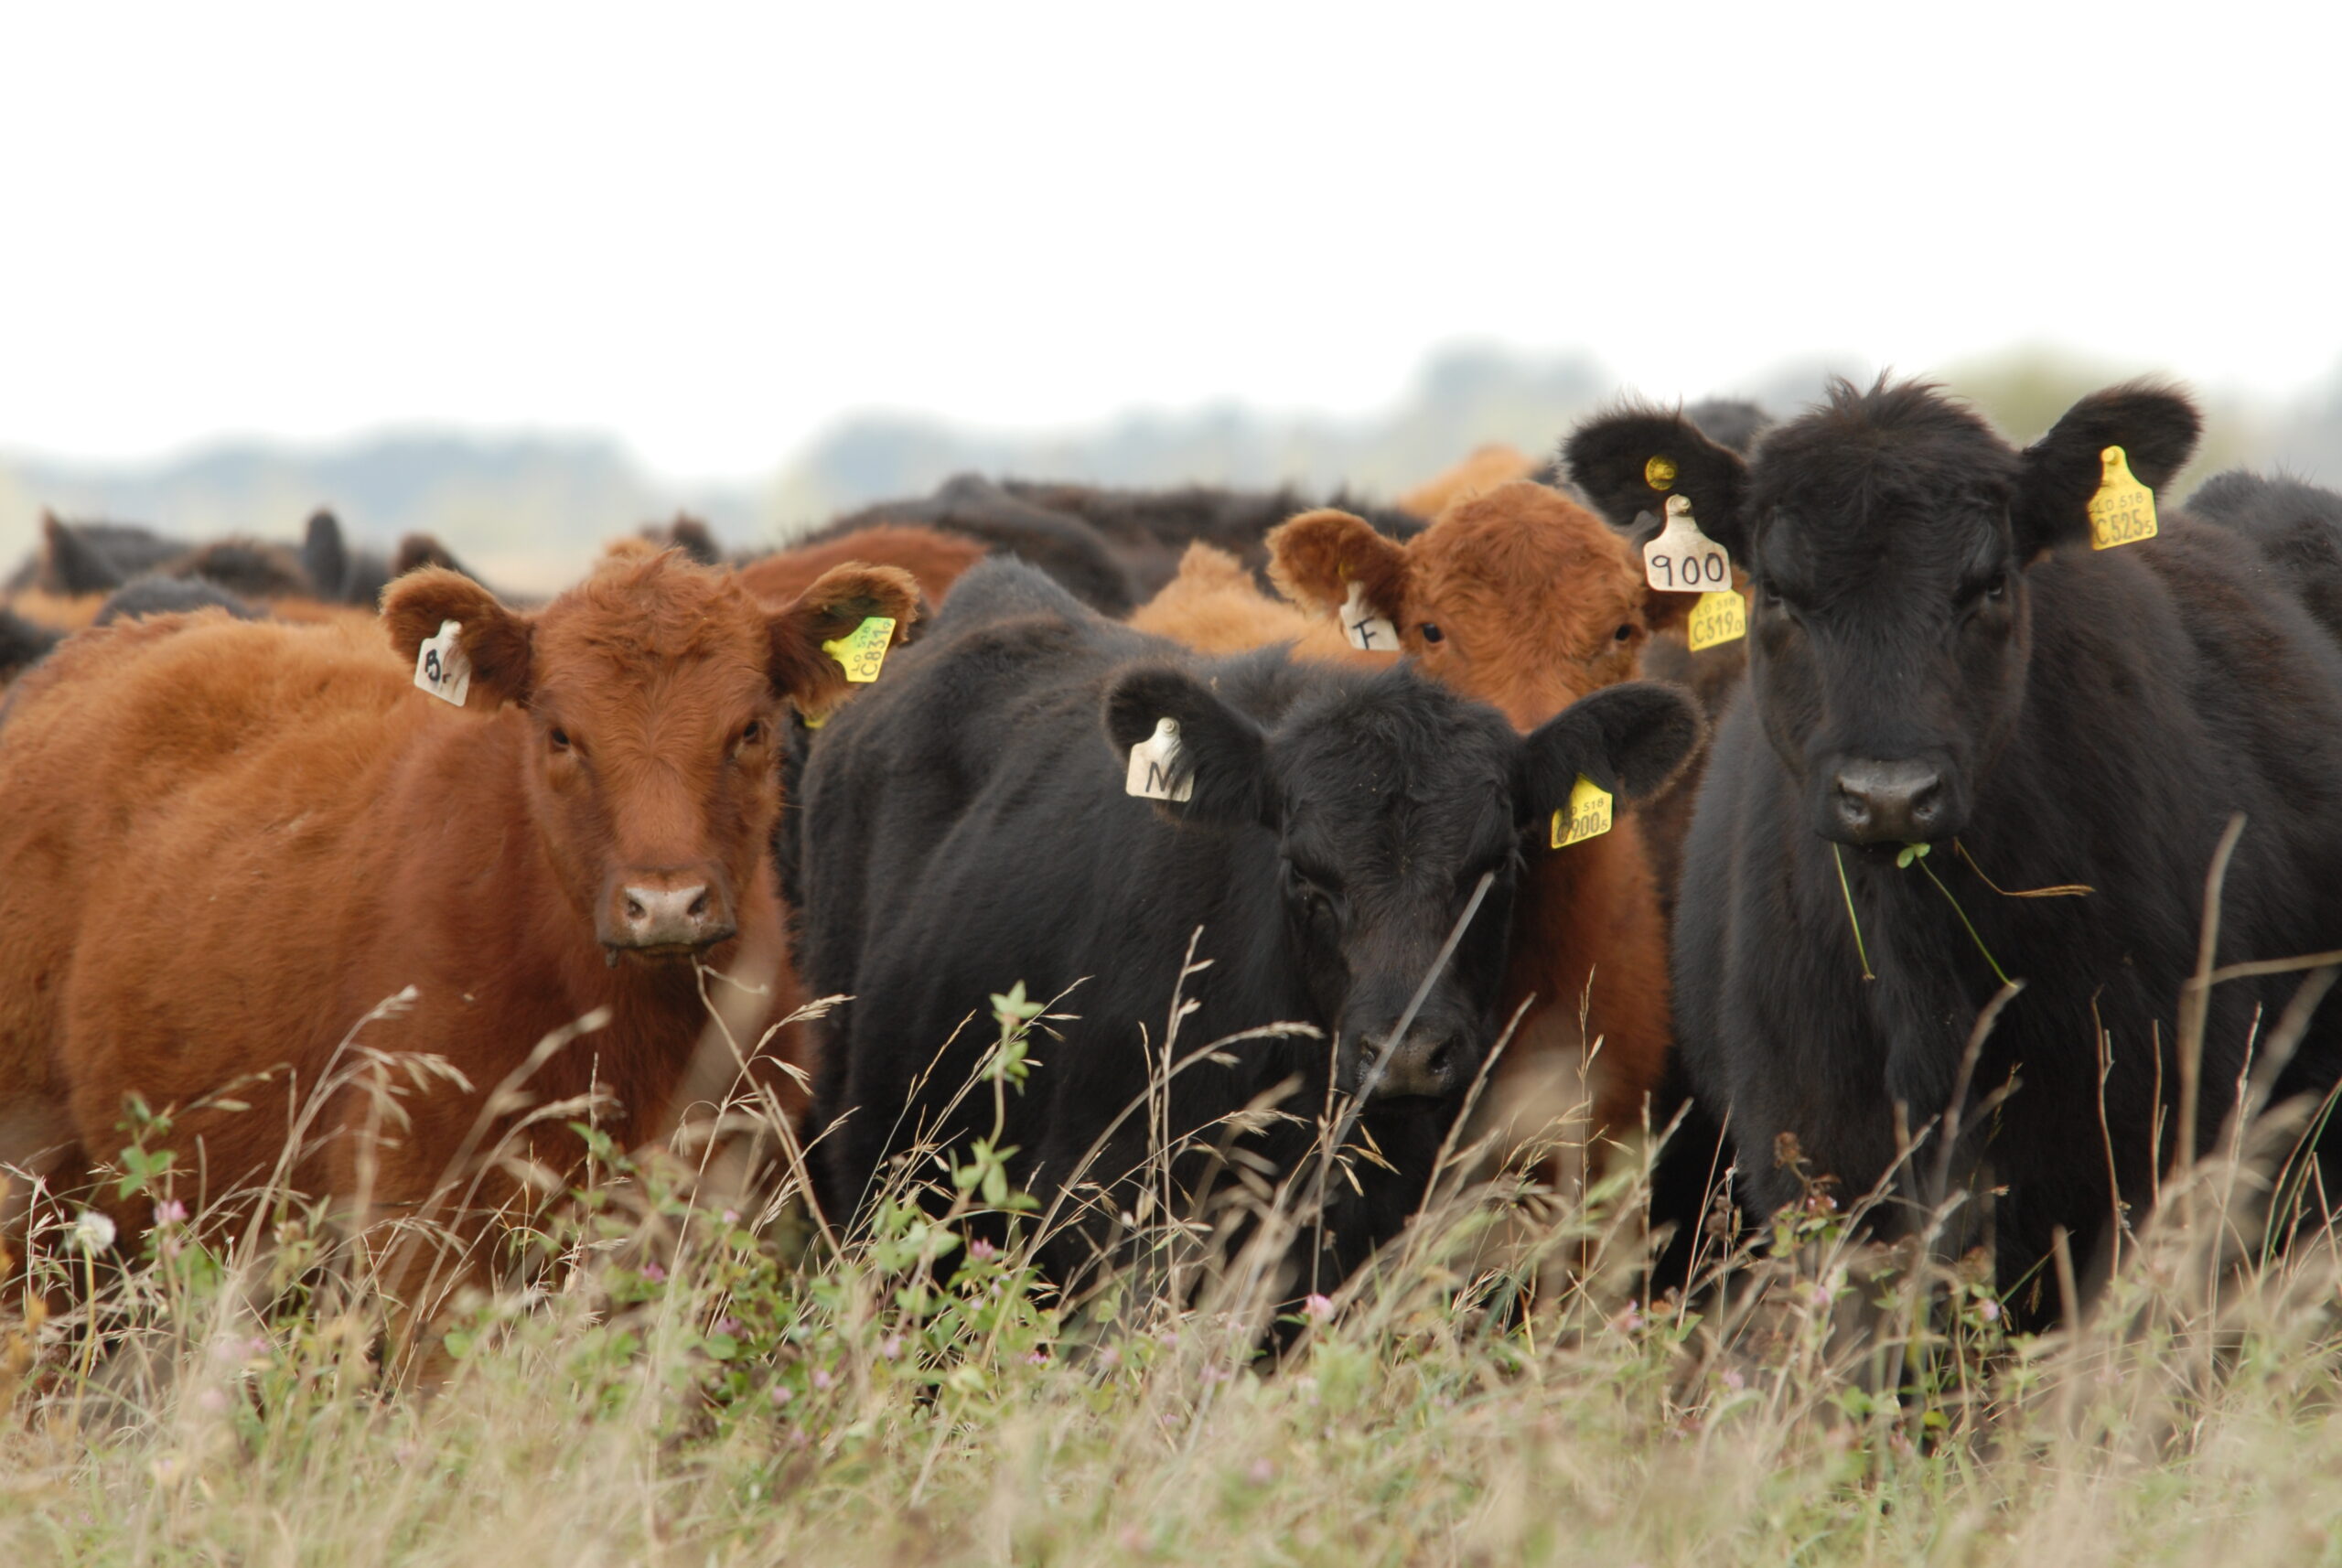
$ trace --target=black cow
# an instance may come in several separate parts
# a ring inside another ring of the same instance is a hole
[[[2342,637],[2342,494],[2286,476],[2267,477],[2235,469],[2206,480],[2187,503],[2190,512],[2252,537],[2268,561],[2267,579],[2273,590],[2299,594],[2313,616],[2330,631]]]
[[[1572,477],[1620,524],[1654,504],[1644,465],[1668,456],[1700,524],[1753,575],[1749,691],[1720,725],[1687,852],[1672,961],[1679,1044],[1702,1098],[1729,1108],[1750,1196],[1767,1209],[1799,1195],[1795,1173],[1773,1165],[1780,1133],[1856,1197],[1884,1182],[1897,1158],[1897,1113],[1917,1132],[1951,1105],[1966,1041],[2004,972],[2026,981],[1987,1036],[1967,1105],[2016,1084],[1991,1115],[1973,1116],[1946,1166],[1932,1145],[1897,1178],[1896,1196],[1930,1197],[1934,1171],[2006,1186],[1994,1215],[2003,1283],[2033,1278],[2063,1226],[2086,1262],[2119,1199],[2136,1213],[2178,1140],[2155,1146],[2157,1117],[2179,1101],[2176,1004],[2195,961],[2206,872],[2231,814],[2249,820],[2227,877],[2219,959],[2273,959],[2342,946],[2342,658],[2292,595],[2271,591],[2257,553],[2235,535],[2165,506],[2159,538],[2093,553],[2087,510],[2110,446],[2149,487],[2165,485],[2192,452],[2199,419],[2179,392],[2135,384],[2085,398],[2029,449],[2010,447],[1975,413],[1929,386],[1882,381],[1865,392],[1836,382],[1823,403],[1769,434],[1746,462],[1669,412],[1631,409],[1594,420],[1565,445]],[[2218,986],[2204,1034],[2197,1146],[2229,1112],[2257,1016],[2267,1026],[2294,990],[2282,975]],[[2329,1005],[2275,1087],[2280,1097],[2331,1084],[2342,1057]],[[2063,885],[2088,886],[2086,897],[2004,897]],[[1883,1224],[1907,1225],[1911,1208],[1890,1202]]]
[[[188,546],[139,525],[98,522],[69,522],[45,511],[41,519],[42,542],[12,575],[5,587],[11,593],[31,588],[65,597],[109,592],[136,574],[159,568],[163,563],[185,553]]]
[[[930,497],[877,503],[838,519],[796,542],[801,545],[829,542],[878,524],[908,522],[975,539],[990,551],[1013,554],[1041,569],[1087,605],[1108,615],[1124,616],[1141,601],[1123,564],[1102,536],[1080,517],[1030,503],[980,475],[963,474],[948,480]]]
[[[234,618],[250,621],[265,618],[263,612],[212,581],[200,577],[177,577],[151,574],[138,577],[108,596],[91,623],[102,628],[124,619],[136,619],[217,607],[224,610]]]
[[[5,607],[0,607],[0,685],[9,682],[47,655],[66,634],[58,629],[29,621]]]
[[[1176,575],[1180,560],[1190,542],[1208,542],[1238,556],[1265,589],[1271,588],[1265,535],[1277,525],[1322,505],[1361,515],[1378,532],[1402,541],[1423,531],[1428,521],[1400,509],[1376,505],[1339,491],[1322,504],[1288,487],[1267,492],[1188,485],[1163,489],[1131,489],[1009,478],[1001,483],[1005,493],[1032,505],[1081,519],[1102,535],[1123,563],[1141,603],[1154,596]]]
[[[312,514],[306,525],[300,560],[317,596],[327,601],[375,608],[392,575],[390,562],[381,553],[348,543],[337,516],[329,510],[320,509]]]
[[[1265,1169],[1292,1172],[1305,1161],[1330,1083],[1354,1090],[1370,1053],[1392,1031],[1485,872],[1492,888],[1380,1077],[1362,1122],[1394,1170],[1363,1159],[1333,1189],[1316,1277],[1338,1277],[1395,1231],[1413,1207],[1489,1038],[1525,835],[1542,832],[1581,774],[1633,797],[1662,782],[1699,734],[1690,700],[1655,684],[1618,685],[1589,697],[1523,738],[1497,714],[1400,667],[1373,673],[1292,660],[1282,648],[1212,661],[1095,616],[1035,568],[994,558],[962,577],[929,635],[823,729],[793,789],[782,857],[786,889],[800,915],[800,967],[817,993],[854,996],[832,1017],[816,1091],[824,1199],[833,1216],[855,1211],[882,1163],[925,1132],[956,1143],[991,1128],[989,1093],[942,1112],[994,1037],[986,999],[1015,983],[1080,1016],[1035,1043],[1031,1083],[1005,1100],[1013,1179],[1047,1203],[1079,1176],[1113,1188],[1112,1209],[1053,1238],[1042,1256],[1057,1279],[1073,1278],[1107,1245],[1146,1148],[1145,1087],[1192,932],[1209,966],[1178,988],[1201,1006],[1178,1027],[1178,1053],[1281,1021],[1315,1026],[1331,1039],[1247,1039],[1176,1078],[1166,1122],[1176,1141],[1285,1084],[1284,1107],[1300,1117],[1245,1136]],[[1192,800],[1159,807],[1124,794],[1126,753],[1174,719]],[[1212,1167],[1199,1155],[1178,1167],[1186,1189],[1199,1191]]]

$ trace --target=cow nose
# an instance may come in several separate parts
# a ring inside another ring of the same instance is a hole
[[[708,880],[650,875],[623,878],[614,893],[612,948],[703,950],[733,936],[736,930],[725,897]]]
[[[1453,1034],[1434,1030],[1413,1029],[1389,1053],[1371,1089],[1370,1101],[1445,1100],[1461,1092],[1469,1072],[1471,1054],[1465,1041]]]
[[[1849,843],[1920,843],[1937,837],[1943,826],[1946,797],[1942,776],[1935,767],[1922,762],[1860,760],[1844,765],[1835,775],[1832,805],[1836,820]]]

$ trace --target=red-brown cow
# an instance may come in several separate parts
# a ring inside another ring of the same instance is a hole
[[[779,804],[777,731],[787,702],[820,708],[843,690],[842,663],[825,650],[877,616],[908,626],[918,592],[897,570],[841,565],[784,608],[764,608],[730,575],[667,555],[614,562],[535,615],[513,612],[467,577],[428,567],[392,585],[381,629],[235,621],[216,610],[104,628],[74,639],[18,686],[0,756],[0,1158],[62,1174],[120,1149],[126,1096],[169,1115],[177,1197],[191,1206],[229,1197],[280,1167],[295,1190],[328,1197],[356,1222],[466,1212],[462,1228],[518,1192],[489,1155],[517,1153],[565,1176],[583,1155],[564,1113],[529,1122],[489,1097],[515,1079],[537,1105],[592,1094],[601,1126],[627,1147],[661,1134],[709,1020],[695,960],[763,992],[735,1023],[748,1049],[793,1003],[768,843]],[[416,687],[425,639],[450,641],[470,664],[461,712]],[[605,1020],[532,1065],[538,1042],[588,1015]],[[414,1056],[369,1067],[372,1052]]]
[[[1348,513],[1326,510],[1294,518],[1269,534],[1273,575],[1295,605],[1269,600],[1233,564],[1190,554],[1172,586],[1133,618],[1141,628],[1219,652],[1288,639],[1306,656],[1383,661],[1406,652],[1449,687],[1492,703],[1525,732],[1597,688],[1638,677],[1639,656],[1652,631],[1680,615],[1688,597],[1650,593],[1626,544],[1594,515],[1548,487],[1515,480],[1463,498],[1413,540],[1395,542]],[[1537,998],[1503,1064],[1498,1101],[1530,1133],[1591,1096],[1591,1133],[1614,1138],[1640,1124],[1643,1101],[1665,1069],[1671,1040],[1665,932],[1658,892],[1636,818],[1622,811],[1607,833],[1538,855],[1519,902],[1511,995]],[[1342,639],[1337,622],[1354,593],[1396,643],[1360,652]]]
[[[800,546],[739,564],[740,578],[761,601],[790,598],[830,567],[849,561],[898,567],[911,575],[932,606],[940,606],[956,579],[988,553],[983,544],[968,537],[912,525],[878,524],[828,541]]]

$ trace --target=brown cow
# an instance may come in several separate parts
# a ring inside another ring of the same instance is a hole
[[[19,684],[0,757],[0,1158],[60,1174],[121,1149],[126,1096],[168,1114],[177,1197],[191,1207],[233,1195],[275,1170],[356,1220],[455,1215],[463,1234],[520,1190],[490,1156],[518,1152],[563,1176],[580,1166],[574,1111],[529,1122],[490,1094],[516,1082],[537,1105],[594,1095],[601,1127],[626,1147],[661,1133],[709,1019],[695,959],[756,990],[736,1036],[749,1049],[792,1003],[768,842],[779,804],[778,730],[785,703],[825,705],[843,689],[843,670],[824,647],[880,615],[908,626],[918,592],[899,571],[842,565],[783,609],[764,608],[731,576],[668,555],[611,563],[536,614],[515,613],[463,575],[428,567],[391,585],[381,628],[237,621],[216,610],[124,623],[77,636]],[[449,628],[471,671],[461,711],[415,687],[423,644]],[[552,1047],[581,1018],[597,1026]]]
[[[1232,561],[1188,556],[1173,585],[1132,619],[1144,628],[1218,651],[1292,639],[1306,656],[1385,661],[1405,652],[1451,688],[1492,703],[1525,732],[1597,688],[1637,677],[1639,655],[1654,630],[1681,616],[1691,596],[1652,594],[1624,542],[1594,515],[1546,486],[1513,480],[1455,504],[1415,539],[1396,542],[1348,513],[1323,510],[1293,519],[1269,534],[1273,575],[1295,604],[1280,604],[1257,591]],[[1580,1101],[1579,1068],[1590,1042],[1602,1042],[1587,1073],[1594,1131],[1615,1136],[1640,1124],[1643,1101],[1663,1072],[1671,1042],[1665,931],[1657,887],[1635,817],[1621,812],[1607,834],[1539,854],[1518,907],[1512,996],[1537,998],[1508,1054],[1500,1101],[1533,1130]],[[1393,624],[1399,647],[1385,653],[1354,650],[1337,624],[1355,583],[1369,608]]]
[[[940,606],[959,576],[986,554],[985,545],[971,538],[919,526],[880,523],[827,541],[798,546],[741,564],[737,569],[741,581],[760,599],[768,602],[792,597],[826,570],[848,561],[895,566],[910,574],[931,605]]]
[[[1532,478],[1538,469],[1538,461],[1512,446],[1494,442],[1475,449],[1471,454],[1431,479],[1401,495],[1397,503],[1402,510],[1434,519],[1457,502],[1483,493],[1507,482]]]

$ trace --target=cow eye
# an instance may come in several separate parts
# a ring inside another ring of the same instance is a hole
[[[1422,623],[1420,629],[1425,642],[1436,644],[1444,640],[1444,633],[1438,625],[1432,623]]]
[[[738,744],[744,746],[755,745],[763,738],[763,727],[760,721],[752,720],[746,725],[741,733]]]
[[[558,752],[567,752],[571,747],[571,738],[565,730],[559,726],[553,726],[548,733],[548,738],[553,749]]]
[[[2008,575],[2004,570],[1995,574],[1984,588],[1983,596],[1989,602],[1999,603],[2004,599],[2008,586]]]
[[[1636,628],[1631,623],[1622,623],[1614,633],[1614,640],[1620,643],[1630,641]]]

